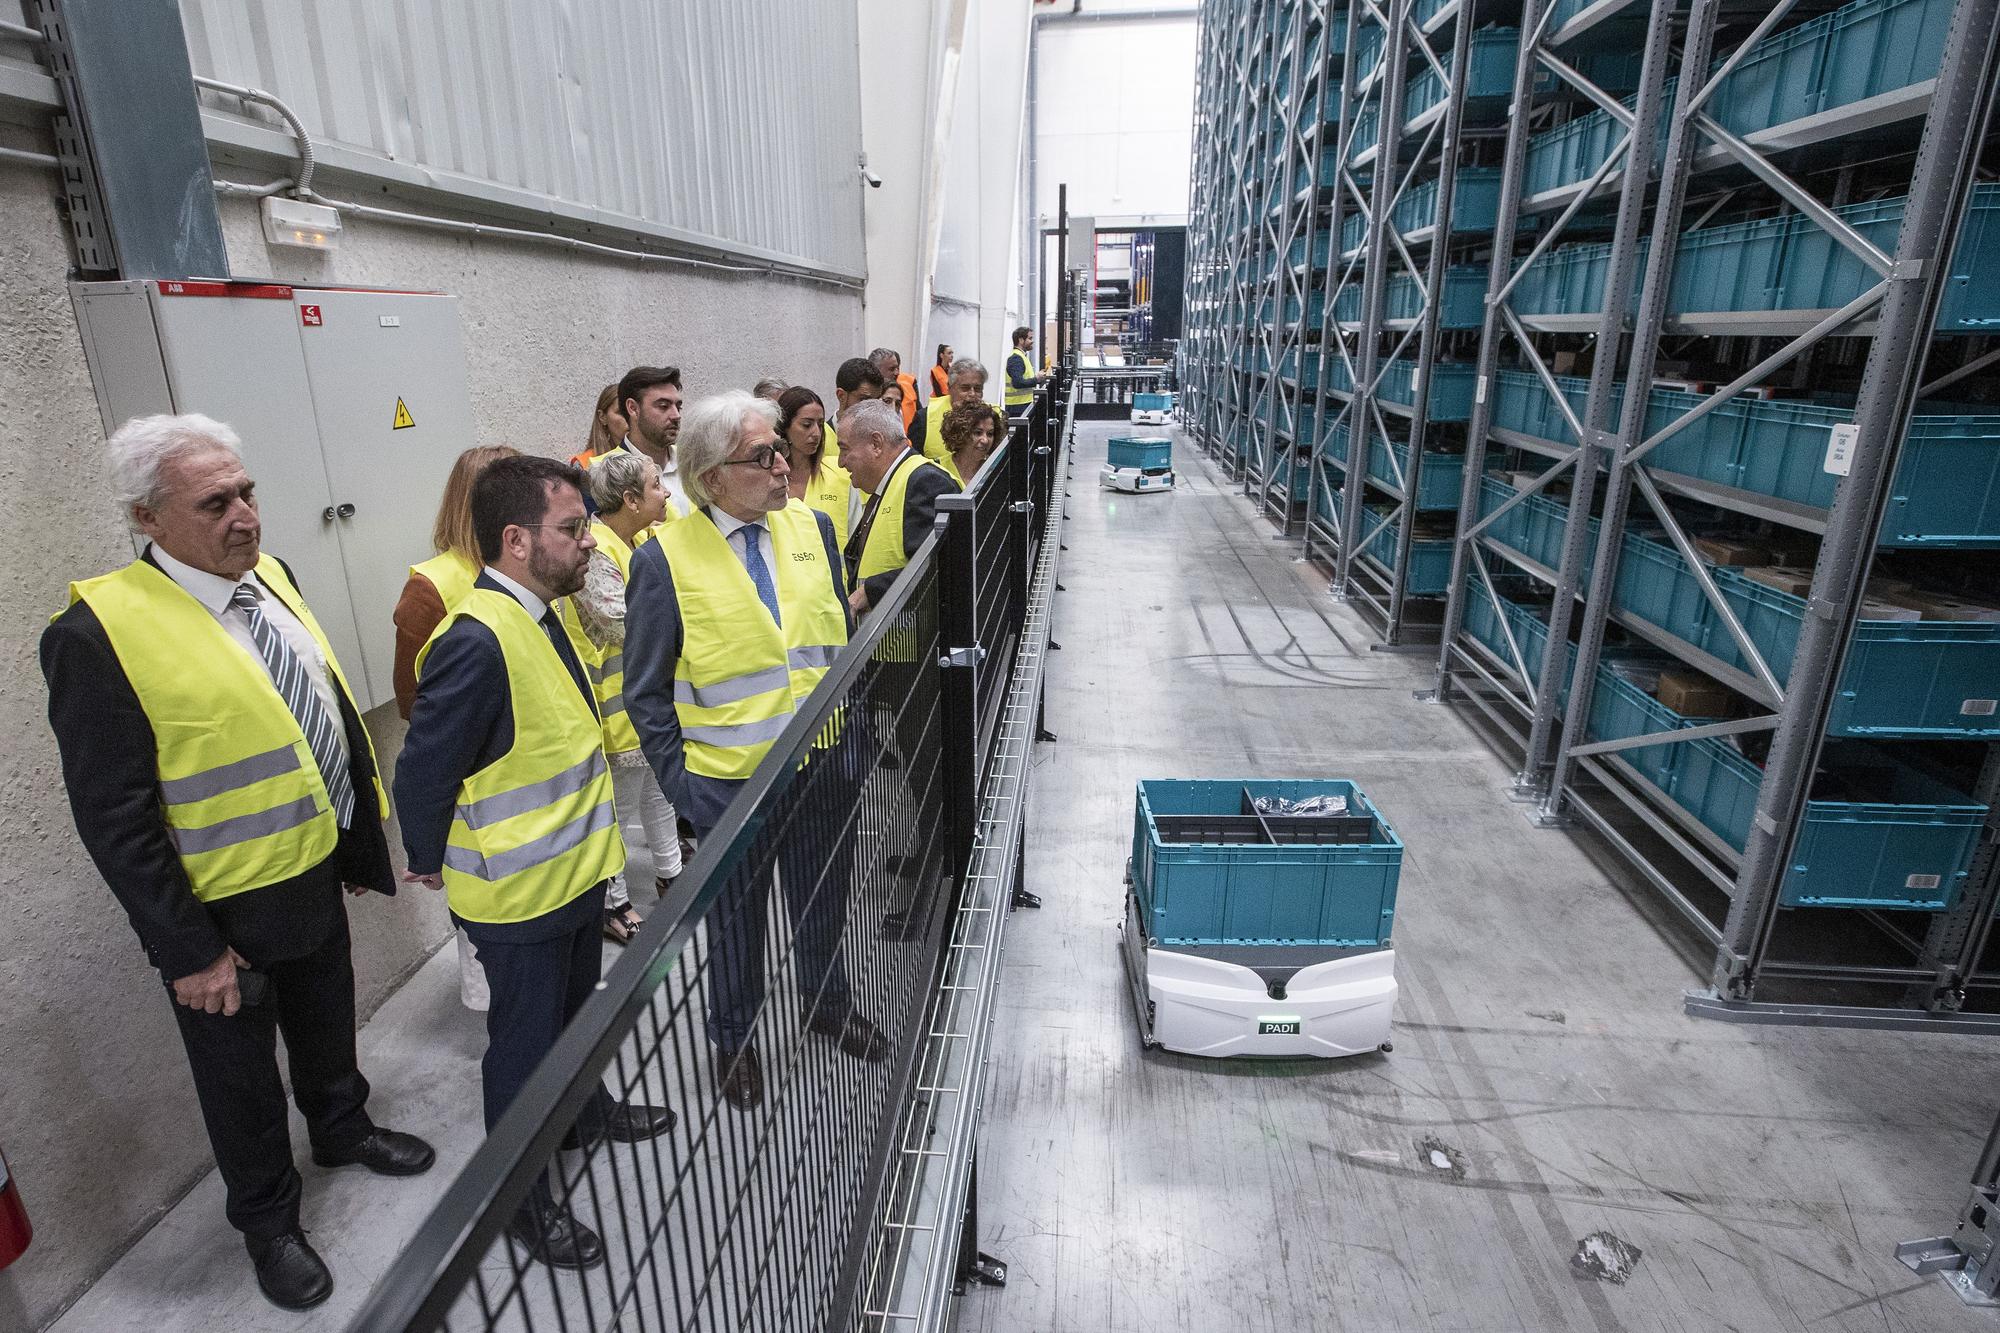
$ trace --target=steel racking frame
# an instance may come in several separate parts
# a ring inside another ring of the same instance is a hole
[[[1960,1012],[1968,989],[2000,989],[1994,919],[2000,885],[2000,745],[1990,745],[1969,799],[1989,809],[1961,898],[1918,928],[1871,910],[1852,913],[1881,948],[1865,961],[1779,940],[1781,895],[1865,586],[1887,490],[1915,400],[1995,366],[2000,350],[1927,380],[1928,328],[1988,124],[2000,65],[1985,40],[2000,23],[1994,0],[1956,0],[1938,77],[1738,135],[1706,111],[1717,86],[1788,19],[1835,8],[1831,0],[1594,0],[1524,0],[1501,166],[1435,697],[1474,706],[1521,757],[1513,791],[1547,827],[1585,824],[1628,859],[1716,952],[1711,989],[1687,997],[1689,1011],[1732,1020],[2000,1028],[2000,1019]],[[1203,7],[1182,413],[1197,443],[1332,574],[1333,594],[1367,609],[1389,647],[1417,638],[1408,583],[1434,376],[1447,340],[1439,315],[1454,242],[1453,204],[1465,152],[1472,30],[1516,8],[1471,0],[1354,0],[1343,9],[1212,0]],[[1662,733],[1593,741],[1586,730],[1610,626],[1732,688],[1763,711],[1674,731],[1675,741],[1768,732],[1772,745],[1751,834],[1740,852],[1646,783],[1629,760]],[[1658,445],[1784,367],[1802,383],[1810,353],[1864,346],[1853,466],[1827,510],[1662,469]],[[1797,214],[1878,275],[1872,290],[1839,309],[1694,315],[1669,313],[1679,240],[1747,190]],[[1824,537],[1804,631],[1782,684],[1701,559],[1676,505],[1689,502]],[[1890,254],[1843,221],[1809,154],[1922,121],[1899,246]],[[1739,667],[1614,605],[1622,541],[1642,514],[1685,565]],[[1648,389],[1668,336],[1769,340],[1726,385],[1676,421],[1648,427]],[[1574,645],[1576,678],[1565,699],[1565,652],[1546,652],[1536,671],[1505,623],[1501,654],[1464,630],[1470,588],[1498,602],[1494,572],[1526,573],[1552,593],[1546,643]],[[1605,304],[1587,315],[1535,313],[1514,302],[1524,276],[1585,224],[1609,231]],[[1554,97],[1594,105],[1621,130],[1593,171],[1532,195],[1525,178],[1531,141]],[[1495,424],[1503,351],[1549,396],[1568,441],[1532,437]],[[1559,483],[1568,487],[1553,567],[1493,540],[1494,523],[1530,501],[1547,510]],[[1621,101],[1577,54],[1614,31],[1640,50],[1636,92]],[[1543,458],[1540,472],[1496,510],[1481,513],[1488,454],[1503,447]],[[1585,333],[1595,354],[1580,402],[1572,405],[1537,337]],[[1428,241],[1398,229],[1396,206],[1433,172],[1440,200]],[[1448,87],[1441,113],[1404,116],[1407,79],[1427,68]],[[1384,369],[1415,346],[1412,406],[1383,406]],[[1329,442],[1345,427],[1347,481],[1330,524]],[[1392,278],[1418,287],[1419,317],[1389,320],[1385,292]],[[1798,1002],[1799,984],[1867,991],[1867,1004]],[[1361,554],[1389,522],[1398,523],[1393,562]],[[1635,150],[1665,140],[1658,169],[1627,170]],[[1389,485],[1368,477],[1371,446],[1388,455]],[[1409,455],[1401,458],[1388,416],[1409,419]],[[1743,35],[1712,64],[1721,20]],[[1292,479],[1308,468],[1305,513],[1297,513]],[[1329,130],[1335,141],[1330,187],[1320,171]],[[1366,508],[1370,486],[1393,502],[1385,513]]]

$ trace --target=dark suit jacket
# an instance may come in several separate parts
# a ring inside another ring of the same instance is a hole
[[[291,879],[205,904],[195,898],[170,835],[160,801],[154,732],[96,614],[81,600],[59,615],[41,636],[40,660],[50,692],[49,719],[59,747],[65,781],[80,838],[112,892],[127,912],[149,959],[169,981],[199,972],[232,946],[254,965],[303,956],[320,946],[339,918],[343,881],[390,895],[397,888],[384,833],[365,727],[344,696],[339,699],[357,801],[353,823],[324,862]]]
[[[685,770],[680,723],[674,707],[674,678],[685,637],[673,577],[660,542],[649,542],[634,553],[627,585],[624,657],[624,700],[644,752],[666,797],[700,830],[713,828],[742,782],[695,777]],[[815,511],[831,577],[833,597],[847,609],[842,560],[831,519]],[[679,522],[710,521],[705,511],[694,511]],[[854,619],[847,613],[850,634]]]
[[[445,630],[423,661],[404,745],[397,762],[393,794],[410,870],[417,873],[437,873],[441,867],[458,793],[465,778],[508,753],[514,740],[510,682],[505,659],[495,634],[480,621],[462,617]],[[498,924],[460,921],[472,938],[521,943],[566,934],[597,900],[589,894],[532,921]],[[582,695],[596,707],[581,667],[566,636],[557,635],[552,644]],[[474,586],[512,597],[513,593],[482,571]]]
[[[947,472],[932,461],[926,459],[913,469],[906,485],[902,533],[905,560],[912,557],[933,530],[938,497],[957,492],[960,488]],[[876,574],[862,581],[871,607],[881,604],[902,570],[898,569]],[[867,532],[859,524],[850,538],[849,549],[855,554],[857,568],[860,552],[865,544]]]

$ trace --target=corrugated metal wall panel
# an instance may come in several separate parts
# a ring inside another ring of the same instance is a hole
[[[684,233],[724,251],[782,256],[802,266],[858,275],[864,268],[857,158],[860,149],[857,8],[850,0],[421,0],[180,0],[196,73],[271,90],[292,105],[315,136],[398,161],[529,191],[633,220],[636,229]]]

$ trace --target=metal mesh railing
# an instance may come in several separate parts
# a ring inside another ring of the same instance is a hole
[[[886,1197],[951,945],[948,937],[980,835],[975,805],[1022,632],[1054,472],[1056,419],[1045,395],[964,499],[941,501],[939,525],[716,826],[686,871],[363,1308],[356,1329],[761,1330],[852,1327],[864,1320],[864,1280],[890,1200]],[[604,1262],[582,1271],[552,1268],[532,1255],[523,1219],[537,1204],[557,1203],[601,1238]],[[590,1132],[610,1100],[673,1107],[679,1119],[665,1135],[628,1143]],[[742,1054],[730,1034],[746,1024],[761,1072],[762,1097],[747,1108],[721,1091]],[[859,1040],[849,1015],[866,1018],[880,1038]]]

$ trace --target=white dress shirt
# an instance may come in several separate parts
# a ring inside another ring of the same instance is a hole
[[[739,529],[750,528],[755,532],[754,541],[775,589],[776,583],[776,566],[768,523],[761,519],[747,523],[733,517],[712,503],[706,511],[715,523],[730,548],[749,573],[749,562],[741,541],[734,536]]]
[[[308,668],[305,676],[331,719],[335,721],[334,738],[342,764],[349,760],[338,695],[324,654],[301,620],[277,596],[269,594],[253,572],[238,580],[197,569],[176,559],[155,544],[150,547],[152,557],[166,575],[197,600],[268,675],[270,670],[251,632],[248,616],[231,601],[239,584],[249,586],[256,595],[264,618]]]
[[[550,606],[523,585],[492,566],[487,564],[481,571],[498,583],[519,601],[533,620],[540,623]]]

